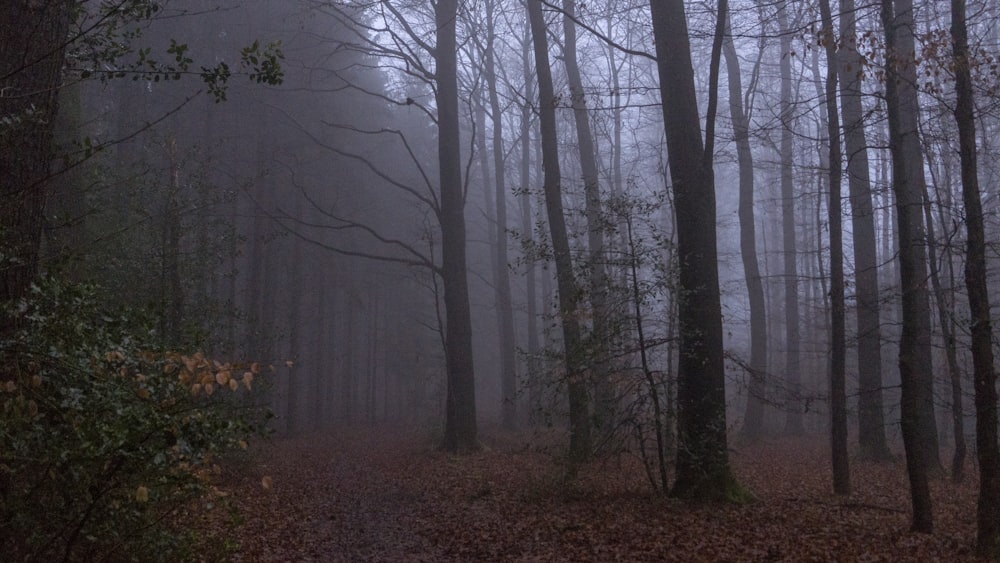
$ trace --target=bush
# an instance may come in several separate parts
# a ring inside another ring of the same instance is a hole
[[[16,316],[18,330],[0,344],[0,551],[7,560],[175,560],[192,558],[197,535],[185,521],[196,510],[210,508],[218,491],[213,485],[221,454],[245,447],[258,418],[243,396],[251,390],[260,366],[225,364],[208,360],[201,353],[187,356],[162,349],[149,316],[100,304],[94,287],[65,285],[47,278],[34,287],[29,297],[14,305],[6,314]]]

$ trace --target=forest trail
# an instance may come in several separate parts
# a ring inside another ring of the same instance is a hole
[[[852,475],[855,491],[848,499],[832,495],[828,456],[821,438],[776,441],[732,452],[738,478],[760,499],[749,505],[693,505],[652,494],[640,462],[628,453],[596,461],[567,483],[554,453],[520,443],[516,437],[484,440],[488,447],[475,455],[453,456],[436,450],[427,435],[393,429],[359,429],[292,439],[276,439],[259,445],[257,461],[238,469],[239,547],[233,558],[242,561],[802,561],[971,561],[975,526],[975,477],[958,486],[943,478],[932,482],[937,530],[929,536],[908,533],[908,500],[903,464],[880,465],[853,463]],[[265,475],[273,480],[269,491],[260,484]]]

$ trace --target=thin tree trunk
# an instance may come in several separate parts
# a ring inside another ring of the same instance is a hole
[[[972,321],[971,327],[976,413],[977,451],[980,473],[980,487],[977,512],[977,553],[981,556],[1000,560],[1000,520],[995,512],[1000,504],[1000,447],[998,443],[996,372],[994,368],[990,306],[987,283],[983,215],[978,182],[973,88],[970,73],[965,0],[951,0],[952,18],[951,30],[955,60],[957,101],[955,115],[959,130],[960,155],[962,168],[963,200],[968,234],[967,241],[965,275]]]
[[[595,399],[594,416],[595,426],[606,430],[614,415],[614,392],[611,386],[608,341],[610,335],[608,330],[609,316],[607,301],[607,277],[603,220],[601,206],[597,162],[587,105],[577,58],[575,15],[575,0],[563,0],[564,58],[571,98],[584,188],[588,246],[589,295],[592,312],[591,354],[595,386]]]
[[[539,111],[544,169],[544,185],[546,208],[556,268],[559,307],[562,328],[570,413],[570,460],[575,464],[588,459],[591,449],[589,400],[582,360],[581,333],[578,317],[578,288],[573,271],[562,201],[555,112],[556,98],[554,94],[548,54],[548,44],[543,13],[540,0],[528,0],[527,5],[533,40],[539,91]]]
[[[791,59],[792,55],[792,33],[789,29],[788,16],[788,1],[782,1],[778,9],[778,21],[781,38],[781,54],[780,65],[781,91],[779,112],[781,125],[780,154],[783,246],[782,247],[784,269],[786,352],[785,376],[787,389],[787,408],[785,426],[785,433],[796,435],[804,433],[803,419],[800,344],[799,307],[796,234],[795,199],[793,176],[793,124]]]
[[[928,257],[930,274],[946,357],[951,388],[952,431],[955,445],[951,468],[952,481],[958,483],[963,480],[964,462],[966,454],[961,385],[962,373],[959,366],[954,321],[949,311],[953,309],[953,299],[949,299],[942,285],[938,265],[937,244],[930,195],[925,187],[923,202],[928,241]],[[935,176],[931,153],[928,149],[928,163],[935,192],[939,192],[938,183]],[[942,219],[941,225],[944,229],[946,224]],[[946,259],[950,261],[945,247]]]
[[[859,457],[864,460],[887,461],[892,457],[887,445],[883,412],[878,271],[874,214],[872,199],[867,142],[865,135],[860,84],[863,62],[857,47],[855,1],[851,0],[840,0],[840,47],[838,68],[851,207],[855,292],[857,305],[856,316],[859,391],[858,396],[858,423]]]
[[[537,322],[537,287],[535,258],[529,256],[526,262],[525,282],[526,286],[527,376],[529,392],[529,408],[532,416],[540,405],[538,373],[540,346]],[[522,235],[530,248],[534,241],[534,231],[532,217],[530,169],[531,169],[531,108],[526,100],[521,107],[520,133],[521,137],[521,162],[520,177],[521,193],[519,197],[520,211],[520,223]],[[530,62],[530,31],[526,26],[522,44],[522,61],[525,96],[527,100],[533,100],[533,92]]]
[[[763,429],[765,386],[765,375],[767,371],[767,327],[763,286],[756,250],[756,237],[754,203],[754,171],[753,156],[749,140],[749,124],[744,106],[739,61],[732,36],[731,26],[728,20],[723,51],[726,60],[729,89],[729,105],[737,151],[739,174],[739,202],[738,213],[740,225],[740,246],[745,280],[747,285],[750,311],[750,352],[749,373],[750,379],[742,435],[746,440],[758,439]]]
[[[846,391],[846,344],[842,217],[841,200],[842,164],[837,97],[836,42],[829,0],[819,0],[823,30],[821,36],[827,54],[827,70],[825,92],[827,116],[829,155],[829,196],[828,213],[830,240],[831,359],[830,365],[831,413],[831,441],[834,489],[835,493],[843,495],[851,494],[849,466]]]
[[[499,331],[501,366],[501,418],[504,428],[512,429],[517,426],[517,384],[516,353],[511,288],[508,266],[506,179],[504,156],[503,122],[497,87],[495,54],[495,30],[493,0],[486,7],[487,27],[487,37],[485,78],[489,94],[489,100],[492,122],[493,164],[494,168],[495,228],[494,282]]]

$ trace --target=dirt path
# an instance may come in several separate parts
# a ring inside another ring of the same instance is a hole
[[[401,469],[396,465],[409,456],[418,455],[423,447],[394,440],[392,445],[368,432],[352,436],[343,434],[277,441],[268,445],[260,464],[253,468],[243,490],[253,490],[252,502],[244,503],[242,510],[248,517],[240,532],[243,538],[240,559],[251,561],[393,561],[438,560],[442,556],[431,544],[409,529],[409,520],[422,503],[421,491],[408,490],[405,483],[395,479]],[[265,493],[259,482],[265,476],[271,476],[272,488]]]

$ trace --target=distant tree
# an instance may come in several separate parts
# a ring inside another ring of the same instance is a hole
[[[723,47],[727,69],[730,113],[736,146],[739,175],[739,198],[740,250],[748,292],[750,313],[750,352],[749,373],[750,379],[742,435],[749,440],[754,440],[760,436],[763,426],[765,388],[765,375],[768,369],[767,358],[768,336],[763,283],[756,248],[756,238],[754,196],[754,162],[751,148],[748,109],[744,107],[740,65],[731,30],[731,20],[727,19],[727,27]]]
[[[40,247],[46,197],[52,174],[54,129],[58,112],[59,93],[65,79],[76,80],[93,76],[105,80],[127,76],[152,80],[174,80],[190,74],[199,75],[217,100],[225,99],[225,86],[233,71],[224,63],[190,72],[193,62],[186,44],[173,41],[166,51],[168,63],[160,63],[150,55],[151,50],[135,46],[141,35],[137,25],[152,20],[160,9],[159,4],[148,0],[128,0],[91,7],[78,0],[60,0],[51,2],[3,2],[0,9],[0,88],[4,93],[0,98],[0,175],[6,179],[0,191],[0,302],[7,303],[24,295],[39,271]],[[262,45],[259,41],[242,51],[242,60],[252,81],[276,84],[281,81],[280,48],[273,44]],[[0,311],[0,334],[12,328],[12,318]],[[64,73],[69,53],[74,62],[73,74],[67,77]],[[87,146],[81,153],[84,159],[101,147]]]
[[[797,234],[795,208],[796,204],[793,173],[794,169],[793,153],[794,125],[792,91],[792,60],[794,56],[792,48],[793,33],[789,21],[789,2],[784,0],[777,6],[777,16],[780,38],[780,83],[781,92],[779,112],[781,131],[779,154],[782,216],[782,252],[784,268],[785,345],[786,351],[785,373],[788,403],[784,431],[791,434],[800,434],[804,432],[803,420],[801,358],[800,343],[798,260],[796,238]]]

